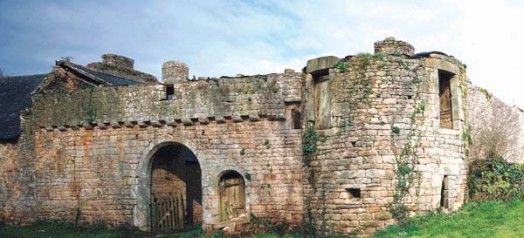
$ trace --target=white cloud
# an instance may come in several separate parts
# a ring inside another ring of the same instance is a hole
[[[344,56],[361,52],[373,52],[373,42],[391,36],[412,43],[418,51],[439,50],[455,56],[468,65],[468,74],[473,82],[492,91],[507,102],[524,107],[523,83],[520,79],[519,62],[524,49],[524,32],[518,24],[524,21],[524,3],[517,1],[454,1],[450,0],[416,1],[279,1],[275,0],[267,1],[197,1],[182,0],[178,1],[150,1],[146,3],[138,1],[51,1],[5,2],[0,4],[0,30],[5,36],[0,41],[0,64],[7,73],[34,73],[48,70],[54,60],[62,56],[72,56],[77,62],[88,63],[97,60],[100,55],[109,51],[134,57],[136,68],[159,75],[162,62],[171,59],[183,60],[189,64],[192,74],[199,76],[211,76],[281,72],[285,67],[300,70],[308,59],[324,55]]]

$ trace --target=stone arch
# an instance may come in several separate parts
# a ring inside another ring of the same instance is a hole
[[[136,199],[136,203],[133,210],[133,225],[144,231],[151,231],[151,212],[150,208],[151,200],[151,188],[152,184],[151,171],[156,154],[162,149],[171,146],[180,146],[185,148],[192,152],[200,164],[200,169],[202,174],[202,168],[201,161],[195,148],[191,143],[185,140],[168,140],[164,141],[152,142],[147,146],[139,160],[136,170],[136,176],[135,183],[132,189],[132,197]],[[201,183],[199,187],[203,187]]]

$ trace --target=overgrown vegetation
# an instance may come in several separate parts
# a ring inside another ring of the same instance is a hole
[[[421,99],[419,95],[419,85],[421,81],[418,77],[414,77],[411,82],[415,89],[414,98],[418,102],[415,106],[409,117],[409,127],[405,129],[406,133],[401,135],[401,129],[396,126],[392,126],[391,131],[391,142],[395,159],[396,168],[395,169],[395,184],[393,196],[393,200],[389,205],[389,210],[393,217],[401,224],[407,223],[409,218],[408,209],[404,202],[404,200],[410,189],[415,185],[418,195],[420,184],[420,174],[416,174],[415,167],[419,162],[419,158],[417,151],[420,146],[421,132],[417,127],[417,119],[426,111],[426,101]],[[409,64],[401,60],[398,63],[408,71]],[[417,184],[414,179],[418,177]],[[399,116],[404,116],[399,111]]]
[[[524,199],[524,165],[510,163],[501,158],[496,159],[478,160],[473,162],[470,166],[470,170],[468,178],[468,182],[470,197],[473,200],[487,200],[500,199],[504,200],[517,199]]]
[[[0,237],[18,237],[22,238],[29,237],[69,237],[73,238],[94,237],[108,237],[106,238],[115,237],[143,237],[148,234],[129,227],[124,227],[124,226],[113,229],[108,229],[102,224],[86,227],[80,227],[72,223],[57,221],[38,221],[31,225],[23,227],[12,225],[0,224]]]
[[[513,112],[511,107],[507,106],[500,100],[493,98],[487,107],[479,108],[473,108],[469,116],[476,118],[471,121],[470,137],[473,143],[471,144],[469,157],[473,160],[477,160],[487,158],[495,158],[504,157],[508,158],[512,153],[516,153],[524,148],[517,148],[519,136],[519,121],[518,114]]]
[[[90,94],[89,99],[87,105],[84,105],[84,109],[85,117],[86,122],[90,124],[94,123],[96,120],[96,111],[93,104],[93,94],[94,90],[92,87],[90,90]]]
[[[352,110],[358,107],[359,104],[363,104],[368,108],[370,105],[370,97],[373,93],[373,88],[372,86],[374,82],[370,80],[370,78],[366,77],[366,73],[369,69],[369,66],[375,61],[384,61],[385,55],[380,53],[376,54],[361,53],[351,58],[350,62],[344,59],[337,62],[334,67],[339,73],[350,73],[354,74],[350,81],[346,81],[351,85],[346,86],[348,90],[347,94],[348,102],[348,106],[347,110],[349,117],[345,119],[340,126],[342,129],[346,130],[353,126]]]
[[[393,237],[469,237],[473,238],[490,237],[524,237],[524,201],[514,200],[509,202],[493,201],[468,203],[459,211],[451,214],[437,213],[431,213],[426,215],[414,217],[407,223],[403,225],[396,225],[390,226],[384,230],[375,234],[374,237],[378,238]]]
[[[474,202],[467,204],[460,210],[452,214],[432,213],[412,218],[408,223],[401,225],[393,225],[373,235],[377,238],[394,237],[470,237],[475,238],[490,237],[524,237],[524,200],[512,200],[507,202],[495,201]],[[0,237],[18,237],[22,238],[31,237],[69,237],[74,238],[93,237],[97,238],[130,237],[154,237],[158,234],[142,232],[128,227],[122,227],[114,229],[106,229],[103,225],[81,228],[73,224],[53,221],[41,221],[29,226],[23,227],[11,225],[0,224]],[[265,238],[270,238],[329,237],[333,236],[314,235],[304,230],[289,231],[282,226],[274,230],[270,226],[268,232],[242,237]],[[206,235],[199,226],[182,232],[173,234],[163,234],[158,237],[175,238],[184,238],[203,237],[215,238],[228,237],[221,232]]]
[[[490,92],[483,88],[479,88],[479,91],[482,92],[488,101],[492,99],[493,96]]]
[[[315,126],[308,126],[303,137],[303,143],[302,141],[303,149],[303,162],[305,166],[309,166],[311,160],[314,155],[317,151],[317,143],[319,139],[319,136],[317,132],[314,127]]]

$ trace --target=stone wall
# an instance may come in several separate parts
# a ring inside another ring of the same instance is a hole
[[[466,180],[465,143],[462,139],[464,120],[462,88],[465,77],[464,66],[451,57],[436,54],[421,58],[378,53],[374,55],[363,54],[347,58],[346,65],[338,62],[336,69],[330,69],[328,74],[329,96],[331,111],[329,116],[331,128],[318,131],[318,149],[307,168],[305,188],[305,214],[310,216],[314,226],[326,232],[360,232],[369,233],[394,222],[391,211],[392,205],[405,206],[408,215],[416,212],[440,209],[441,194],[444,176],[449,178],[448,207],[443,210],[456,210],[463,204]],[[454,109],[454,129],[440,129],[439,104],[438,69],[449,71],[456,75],[452,83],[452,90]],[[317,84],[315,75],[307,75],[306,80],[306,114],[310,123],[314,123],[319,115],[314,113],[315,89]],[[399,183],[403,178],[407,190],[402,196],[395,197],[401,190]]]
[[[11,199],[2,198],[3,209],[1,217],[9,217],[4,220],[62,219],[88,224],[102,222],[110,225],[131,224],[144,229],[149,229],[150,173],[151,161],[156,151],[166,145],[177,144],[187,146],[196,156],[201,168],[202,203],[200,208],[195,210],[195,221],[203,220],[205,226],[210,228],[223,226],[219,221],[218,180],[223,171],[235,170],[243,176],[246,183],[246,208],[248,213],[260,218],[299,224],[302,220],[303,209],[301,147],[302,130],[292,128],[291,120],[286,120],[288,109],[300,105],[302,74],[288,71],[283,74],[274,74],[249,77],[227,78],[182,82],[175,86],[175,100],[166,100],[164,86],[160,85],[97,88],[68,93],[37,94],[26,124],[32,143],[26,150],[34,153],[30,155],[3,158],[2,174],[7,175],[12,167],[23,161],[29,165],[18,169],[31,173],[32,183],[20,182],[33,189]],[[8,213],[15,207],[25,203],[30,204],[31,213]],[[17,185],[2,177],[0,181],[10,189]],[[2,146],[15,154],[17,144],[11,150],[6,144]]]
[[[143,127],[138,126],[102,129],[97,127],[93,129],[80,128],[73,130],[39,130],[36,134],[36,151],[37,155],[35,159],[37,188],[35,200],[39,201],[39,216],[43,217],[74,220],[78,211],[82,222],[92,223],[99,219],[111,224],[132,223],[135,218],[133,210],[139,199],[133,191],[135,186],[139,186],[137,178],[137,170],[140,163],[147,163],[146,155],[152,146],[168,141],[173,141],[186,145],[194,151],[199,161],[202,171],[204,218],[205,224],[213,224],[218,211],[216,199],[219,173],[228,170],[236,170],[246,177],[248,211],[260,217],[297,222],[301,220],[302,213],[301,174],[296,172],[301,170],[300,149],[301,130],[287,130],[284,122],[263,120],[258,122],[236,123],[230,120],[223,123],[195,124],[187,127],[180,123],[175,126]],[[268,139],[270,148],[265,144]]]
[[[494,96],[488,91],[482,88],[470,85],[468,91],[469,119],[469,123],[471,127],[472,142],[470,159],[474,160],[481,159],[485,159],[492,154],[502,156],[509,161],[513,162],[524,163],[524,114],[520,109],[515,106],[511,106],[506,104]]]
[[[7,220],[8,217],[12,216],[14,208],[13,203],[16,203],[19,198],[16,194],[19,193],[17,186],[15,181],[18,176],[18,172],[19,168],[17,158],[18,160],[18,146],[15,140],[12,142],[4,142],[0,144],[0,212],[0,220]]]
[[[35,202],[34,197],[36,185],[35,180],[35,168],[33,163],[35,154],[34,147],[33,132],[30,119],[25,117],[27,112],[23,111],[21,117],[21,125],[22,133],[16,141],[0,141],[0,221],[4,221],[19,224],[26,224],[35,220],[37,218],[34,216]]]
[[[156,77],[150,74],[145,73],[134,69],[134,60],[130,58],[124,56],[113,54],[105,54],[101,56],[103,62],[94,62],[87,65],[88,68],[113,75],[126,78],[130,78],[143,83],[150,84],[154,84],[158,83]]]
[[[231,118],[236,121],[247,119],[255,121],[262,117],[278,120],[284,120],[286,104],[301,102],[301,73],[274,74],[246,77],[213,79],[182,82],[174,85],[174,94],[175,100],[167,100],[164,85],[145,85],[122,87],[109,87],[81,90],[71,94],[62,93],[40,94],[35,96],[32,114],[38,127],[71,127],[88,125],[111,126],[111,123],[155,123],[162,122],[169,123],[182,122],[187,125],[196,122],[205,123],[210,120],[222,121],[226,118]]]
[[[174,179],[167,170],[152,176],[153,161],[163,149],[171,146],[187,148],[196,156],[201,174],[201,202],[197,198],[193,216],[194,221],[202,220],[205,228],[215,229],[230,225],[219,220],[220,201],[219,182],[221,175],[233,170],[241,175],[246,187],[246,218],[255,217],[313,227],[322,232],[369,233],[415,213],[439,210],[450,211],[458,209],[464,202],[470,134],[474,128],[472,116],[477,109],[468,107],[468,102],[479,93],[467,91],[465,65],[454,58],[438,52],[413,54],[414,48],[408,43],[389,38],[376,44],[376,54],[362,54],[341,59],[333,56],[309,60],[303,74],[290,70],[277,74],[187,80],[187,71],[180,62],[172,62],[165,66],[177,66],[165,84],[83,89],[69,93],[62,91],[35,95],[33,106],[24,116],[24,133],[17,144],[1,144],[0,183],[6,193],[0,196],[0,219],[10,221],[44,218],[65,219],[82,223],[130,224],[148,230],[151,188],[161,194],[170,191],[162,179],[170,179],[199,198],[199,192],[181,178]],[[441,128],[439,71],[450,75],[451,129]],[[189,175],[197,175],[198,168]]]

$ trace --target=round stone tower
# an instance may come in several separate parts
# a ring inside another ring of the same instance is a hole
[[[162,76],[164,84],[174,84],[178,82],[184,81],[188,79],[189,70],[188,66],[184,63],[179,61],[166,61],[162,66]]]
[[[413,46],[410,44],[406,42],[398,40],[392,37],[388,37],[382,41],[375,42],[374,45],[374,50],[375,54],[379,53],[388,54],[404,54],[409,56],[413,55],[415,50]]]

